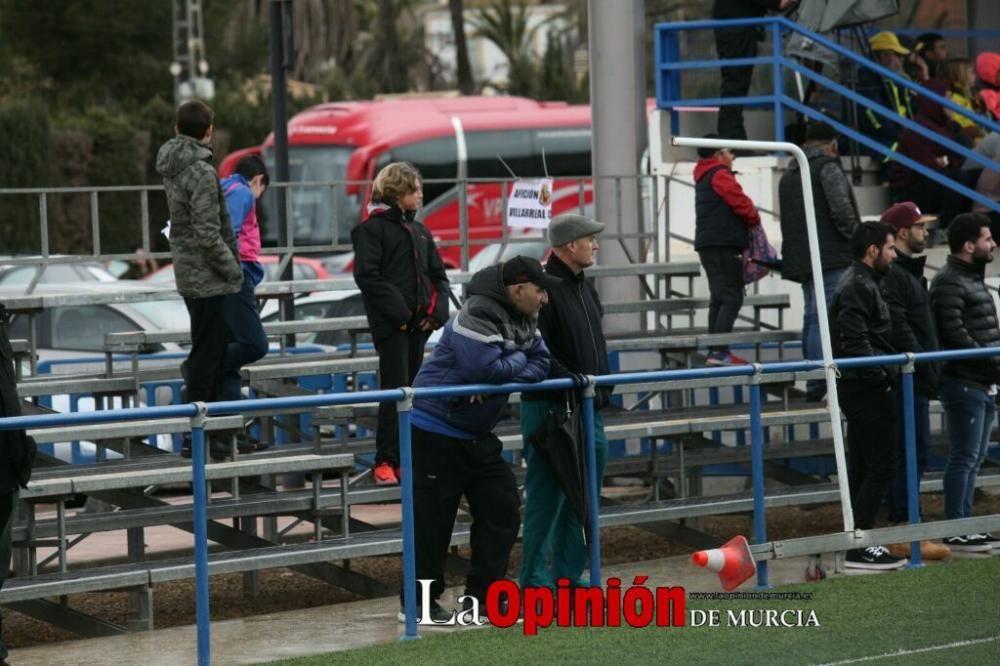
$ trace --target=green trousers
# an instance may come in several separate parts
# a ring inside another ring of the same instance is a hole
[[[524,441],[524,453],[527,463],[525,483],[526,499],[523,522],[523,556],[519,580],[521,586],[546,586],[554,588],[557,579],[566,578],[575,583],[579,582],[588,561],[588,551],[584,538],[583,526],[568,504],[549,463],[529,442],[529,438],[543,423],[550,409],[558,407],[556,403],[545,401],[521,401],[521,430]],[[607,456],[607,440],[604,430],[603,419],[599,413],[595,415],[595,441],[599,483],[602,478]]]

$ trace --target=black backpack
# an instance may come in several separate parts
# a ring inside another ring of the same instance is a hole
[[[0,431],[0,487],[0,491],[12,491],[19,487],[26,488],[31,476],[33,466],[37,452],[37,446],[33,438],[27,435],[24,429]],[[13,364],[14,353],[8,338],[6,309],[0,304],[0,417],[22,416],[21,401],[17,394],[16,377]]]

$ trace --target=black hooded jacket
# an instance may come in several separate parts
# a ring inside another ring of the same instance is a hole
[[[449,283],[445,268],[429,230],[420,222],[405,219],[400,208],[394,207],[379,207],[367,220],[352,228],[351,235],[355,252],[354,277],[362,295],[373,338],[378,343],[407,323],[410,331],[418,330],[419,324],[425,317],[433,317],[439,327],[448,322],[449,304]]]
[[[539,315],[538,328],[549,350],[552,360],[548,378],[566,377],[570,373],[593,375],[605,375],[609,373],[606,342],[602,327],[603,309],[596,288],[585,276],[584,271],[574,274],[570,267],[553,254],[547,261],[545,269],[546,273],[562,279],[562,284],[548,289],[549,302],[543,307]],[[559,401],[565,399],[559,392],[534,392],[523,394],[522,400],[544,400]],[[611,393],[610,387],[599,387],[595,402],[595,409],[608,404]]]
[[[913,257],[897,251],[896,259],[880,284],[884,298],[889,307],[892,321],[892,345],[899,352],[910,352],[917,353],[938,350],[938,338],[924,271],[927,256]],[[915,366],[915,390],[927,398],[936,398],[938,394],[939,365],[935,363],[920,363]]]
[[[968,349],[1000,346],[1000,330],[993,298],[984,282],[985,264],[972,264],[950,254],[945,267],[933,279],[930,290],[930,298],[942,349]],[[970,382],[984,389],[991,385],[1000,383],[1000,357],[990,357],[947,362],[942,370],[942,377]]]

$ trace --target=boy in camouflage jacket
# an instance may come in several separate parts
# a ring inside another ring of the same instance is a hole
[[[192,345],[188,359],[181,365],[187,386],[187,401],[217,401],[221,394],[222,370],[226,353],[228,334],[224,316],[224,296],[240,291],[243,277],[229,214],[215,168],[211,164],[212,155],[213,111],[202,102],[190,101],[179,107],[177,114],[176,135],[162,146],[157,155],[156,168],[163,178],[171,220],[170,239],[177,289],[183,297],[190,315]]]

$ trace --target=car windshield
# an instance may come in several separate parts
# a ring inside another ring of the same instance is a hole
[[[313,183],[305,185],[296,184],[288,189],[289,207],[296,244],[327,244],[333,241],[348,242],[350,229],[360,218],[360,198],[358,194],[347,195],[344,185],[348,162],[355,148],[346,146],[292,146],[289,150],[289,181],[293,183]],[[278,243],[275,209],[275,188],[268,188],[258,206],[258,219],[261,226],[263,239],[271,243]],[[270,173],[275,174],[273,149],[266,149],[262,155]]]
[[[487,245],[469,261],[469,272],[475,272],[484,268],[520,255],[531,257],[541,261],[549,248],[547,241],[539,239],[539,241],[510,243],[505,246],[498,243]]]
[[[52,264],[47,267],[37,282],[41,284],[75,284],[82,281],[114,282],[116,278],[98,264]],[[36,266],[19,266],[6,271],[0,274],[0,283],[4,286],[21,286],[28,285],[34,277],[36,272]]]

